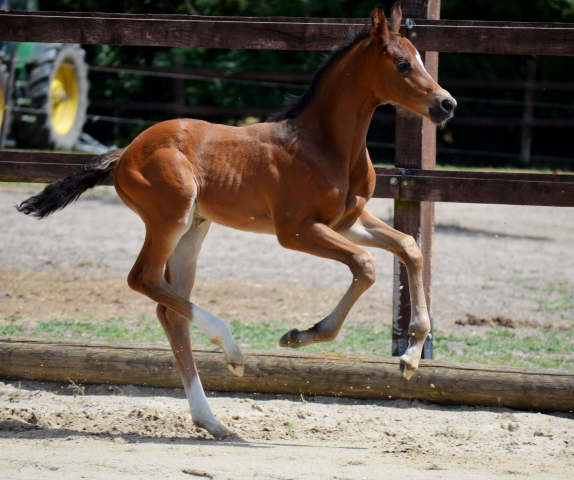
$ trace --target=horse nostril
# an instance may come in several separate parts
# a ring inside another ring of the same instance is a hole
[[[450,99],[443,99],[441,102],[441,107],[448,113],[449,113],[454,109],[455,105]]]

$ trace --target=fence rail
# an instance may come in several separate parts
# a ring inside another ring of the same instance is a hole
[[[442,171],[433,171],[416,169],[384,168],[376,168],[377,180],[374,198],[389,198],[407,201],[455,202],[464,203],[500,204],[574,207],[574,175],[548,174]],[[77,170],[91,159],[93,155],[10,151],[1,151],[0,156],[0,181],[51,182]],[[111,178],[104,184],[112,185]]]
[[[21,42],[25,41],[147,46],[299,50],[328,50],[339,44],[350,26],[357,28],[365,24],[366,19],[326,19],[282,17],[255,18],[251,17],[211,17],[172,15],[146,15],[8,11],[0,12],[0,40]],[[573,24],[559,23],[464,21],[415,19],[415,27],[410,30],[402,29],[417,48],[423,51],[500,54],[547,55],[574,55]]]

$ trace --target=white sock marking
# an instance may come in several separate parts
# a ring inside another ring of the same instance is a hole
[[[209,337],[214,343],[227,346],[231,342],[235,343],[230,328],[226,322],[204,310],[194,304],[192,309],[193,323]]]

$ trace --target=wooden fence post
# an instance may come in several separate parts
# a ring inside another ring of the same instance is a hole
[[[431,333],[425,343],[422,358],[429,359],[433,358],[433,338],[431,300],[431,284],[433,257],[434,215],[434,203],[395,200],[394,209],[394,228],[413,236],[421,249],[424,259],[423,279],[427,304],[431,318]],[[408,169],[434,169],[436,164],[436,127],[430,120],[417,117],[409,117],[397,115],[395,143],[395,166],[404,170],[408,178]],[[408,344],[408,327],[411,315],[410,293],[406,268],[395,257],[394,272],[392,356],[400,356],[405,352]],[[440,15],[440,0],[402,0],[403,19],[413,19],[439,19]],[[421,52],[427,70],[434,79],[438,79],[438,52]],[[416,39],[416,24],[408,33],[409,38]],[[402,182],[408,181],[403,174]]]

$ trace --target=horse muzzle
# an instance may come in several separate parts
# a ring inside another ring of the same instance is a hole
[[[429,114],[432,121],[436,124],[443,124],[448,120],[453,117],[457,104],[456,100],[452,96],[448,95],[440,95],[437,96],[433,105],[429,109]]]

